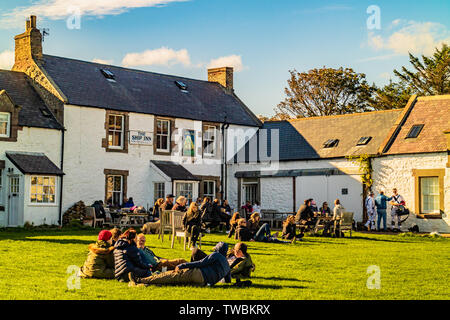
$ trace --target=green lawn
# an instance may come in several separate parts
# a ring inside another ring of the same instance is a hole
[[[68,291],[66,282],[69,276],[66,271],[70,265],[82,266],[87,252],[87,245],[96,240],[96,231],[41,231],[0,231],[0,299],[194,299],[198,300],[215,299],[362,299],[447,299],[450,295],[450,239],[410,236],[355,233],[354,238],[342,238],[308,237],[294,245],[256,243],[249,242],[249,251],[256,266],[252,288],[238,288],[223,284],[204,288],[163,287],[131,288],[114,280],[91,280],[81,279],[81,289]],[[189,258],[190,251],[184,251],[178,242],[173,250],[168,240],[161,243],[155,235],[147,236],[147,243],[158,255],[169,258]],[[366,283],[369,276],[366,269],[372,265],[380,266],[381,273],[381,289],[368,289]],[[204,237],[203,249],[209,252],[217,241],[226,241],[234,245],[235,240],[229,241],[222,233]]]

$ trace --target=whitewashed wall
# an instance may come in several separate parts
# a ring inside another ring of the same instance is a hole
[[[105,109],[66,105],[64,118],[67,131],[65,137],[65,159],[64,170],[66,174],[64,178],[63,203],[63,212],[80,199],[90,206],[94,200],[104,199],[105,187],[104,169],[129,170],[127,196],[133,197],[135,204],[144,206],[153,204],[154,193],[153,182],[160,181],[161,177],[155,176],[150,166],[150,160],[174,161],[180,163],[194,175],[215,176],[220,176],[221,167],[220,162],[215,161],[211,163],[198,158],[198,163],[188,163],[181,157],[174,157],[174,155],[180,155],[181,151],[177,148],[171,156],[153,155],[153,146],[134,145],[128,144],[128,153],[106,152],[101,145],[102,139],[106,136],[104,124],[105,120]],[[154,115],[129,113],[129,129],[154,132]],[[179,129],[178,133],[175,138],[182,134],[183,129],[201,130],[203,122],[184,119],[175,119],[175,127]],[[166,193],[172,193],[172,183],[165,183]],[[196,136],[196,148],[201,148],[201,137]],[[219,134],[218,139],[220,144],[221,139]]]
[[[0,201],[5,207],[5,211],[0,211],[0,226],[5,226],[7,222],[8,206],[7,196],[8,178],[8,168],[14,168],[14,174],[18,174],[21,178],[22,207],[23,221],[33,222],[36,225],[42,224],[45,216],[47,224],[57,223],[59,218],[58,207],[48,206],[35,207],[30,205],[28,201],[29,197],[29,189],[30,185],[29,176],[25,176],[6,159],[6,151],[15,152],[35,152],[44,153],[55,165],[60,166],[61,158],[61,131],[48,129],[23,127],[23,129],[18,131],[18,135],[17,142],[0,142],[0,160],[5,160],[6,164],[2,179],[3,184],[2,201]]]
[[[406,229],[411,226],[417,224],[421,232],[431,232],[435,231],[442,232],[450,232],[450,169],[446,168],[447,160],[447,153],[434,153],[432,154],[399,155],[382,157],[374,159],[373,166],[374,189],[377,194],[379,190],[384,190],[387,196],[391,196],[393,187],[397,188],[399,193],[405,198],[406,204],[412,213],[401,229]],[[412,171],[414,169],[447,169],[444,179],[444,214],[443,219],[417,219],[414,214],[415,198],[415,180]],[[387,212],[389,224],[391,220],[389,206]]]
[[[354,174],[348,175],[322,176],[300,176],[295,178],[296,188],[296,203],[295,208],[298,209],[305,199],[312,198],[316,201],[318,208],[323,202],[327,201],[332,209],[334,200],[338,198],[346,209],[347,211],[354,212],[354,216],[357,221],[362,221],[362,186],[360,175]],[[262,209],[277,209],[280,211],[292,212],[293,208],[293,182],[292,177],[275,178],[273,177],[268,177],[260,179],[261,187],[261,203]],[[272,168],[276,168],[279,170],[314,169],[337,168],[354,172],[358,170],[358,166],[351,162],[345,159],[340,159],[331,161],[326,160],[304,161],[287,161],[276,164],[272,164]],[[236,208],[242,205],[237,203],[238,199],[238,179],[234,177],[236,172],[255,171],[264,169],[265,165],[252,163],[246,164],[228,164],[228,183],[227,194],[232,207]],[[342,188],[348,188],[348,195],[342,195]],[[245,201],[242,197],[240,201]]]

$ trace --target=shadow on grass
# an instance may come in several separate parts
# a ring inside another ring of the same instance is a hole
[[[414,243],[414,241],[400,240],[381,239],[377,238],[362,237],[358,236],[354,236],[352,237],[348,237],[345,239],[354,240],[360,240],[373,241],[382,242],[401,243]],[[342,238],[340,239],[344,239],[346,238]]]
[[[19,239],[14,239],[17,240],[29,242],[46,242],[60,244],[79,244],[88,245],[95,242],[96,241],[90,240],[70,239],[51,239],[33,238],[23,238]]]
[[[314,282],[311,280],[306,280],[294,278],[276,277],[268,277],[252,276],[252,279],[262,279],[266,280],[281,281],[288,281],[305,282]]]

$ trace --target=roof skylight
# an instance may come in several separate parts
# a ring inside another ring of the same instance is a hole
[[[328,148],[337,147],[339,143],[339,139],[330,139],[326,141],[323,146],[324,148]]]
[[[114,72],[113,74],[110,70],[104,69],[100,69],[101,72],[108,81],[114,81],[115,83],[115,77]]]
[[[175,82],[175,83],[179,88],[182,92],[188,92],[187,89],[188,88],[186,84],[183,82],[178,80],[173,82]]]
[[[357,145],[358,146],[367,145],[370,141],[373,138],[371,137],[361,137],[358,142]]]
[[[406,139],[411,138],[417,138],[420,133],[425,125],[421,124],[419,125],[414,125],[410,130],[407,136],[406,135]]]

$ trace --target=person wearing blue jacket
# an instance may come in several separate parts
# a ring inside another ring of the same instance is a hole
[[[384,191],[380,191],[380,194],[375,198],[375,202],[377,214],[378,215],[377,220],[377,230],[380,231],[381,218],[382,220],[383,218],[383,230],[387,232],[386,217],[387,213],[386,212],[387,206],[387,202],[392,200],[392,196],[391,199],[384,195]]]
[[[153,275],[145,278],[140,278],[136,273],[129,273],[130,286],[135,286],[140,284],[151,285],[157,285],[180,284],[198,286],[203,286],[207,285],[212,286],[224,278],[226,283],[231,283],[231,276],[229,264],[226,257],[228,249],[228,243],[220,242],[214,247],[214,252],[199,261],[181,264],[177,266],[175,270]]]

